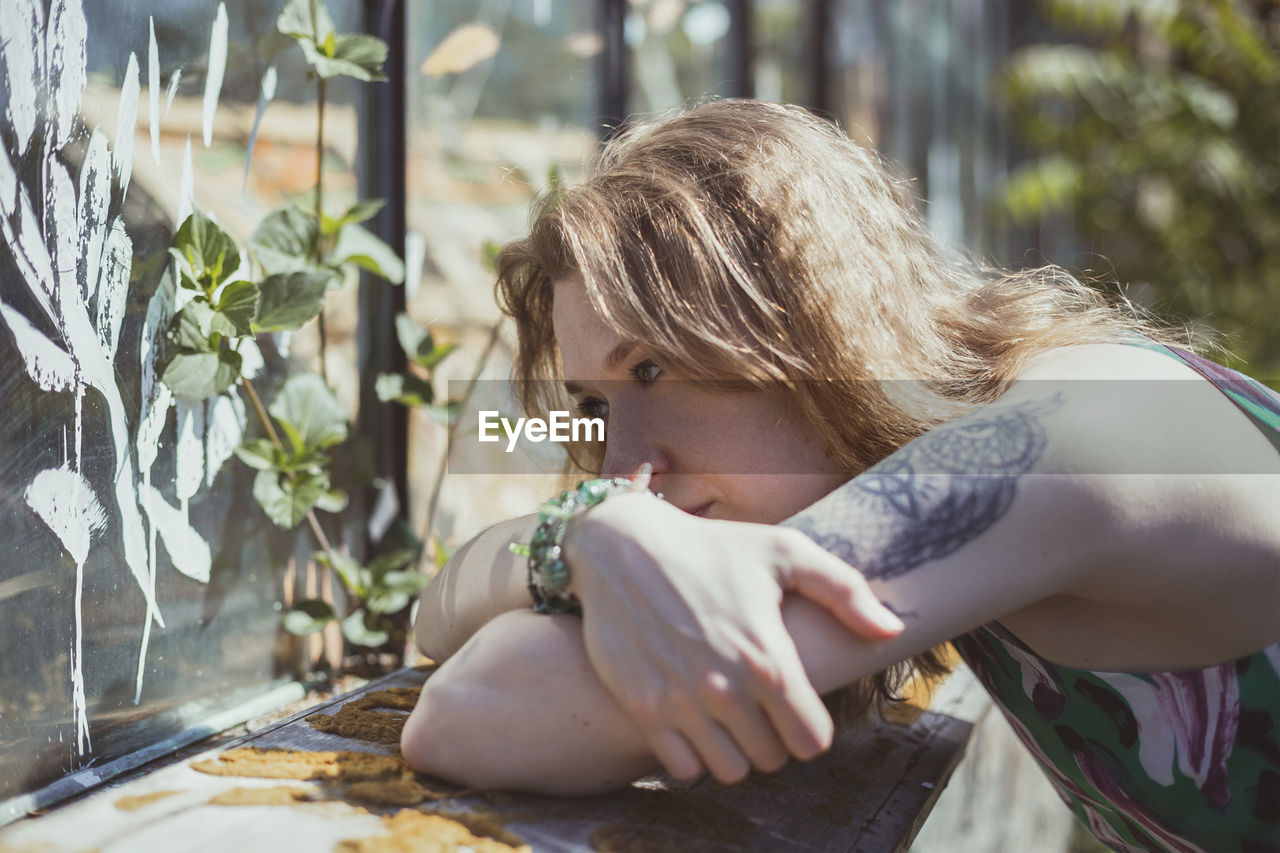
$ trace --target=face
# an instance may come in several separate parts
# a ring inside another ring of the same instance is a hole
[[[646,461],[653,466],[651,489],[682,510],[710,518],[775,524],[813,503],[850,478],[830,460],[816,431],[779,397],[761,392],[731,393],[713,391],[673,373],[640,342],[625,340],[609,329],[590,304],[579,279],[562,280],[555,286],[553,324],[562,359],[565,384],[577,408],[576,416],[603,417],[606,422],[606,448],[601,477],[629,477]]]

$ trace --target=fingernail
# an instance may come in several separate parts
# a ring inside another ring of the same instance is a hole
[[[895,614],[886,608],[882,608],[876,615],[874,619],[877,625],[887,631],[898,633],[905,629],[905,623]]]
[[[648,462],[641,464],[632,478],[633,488],[638,491],[647,489],[651,479],[652,473],[652,465]]]

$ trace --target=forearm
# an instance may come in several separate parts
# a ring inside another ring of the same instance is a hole
[[[613,700],[595,675],[585,652],[579,617],[538,615],[530,611],[512,611],[494,618],[467,641],[463,648],[429,678],[404,730],[401,750],[412,768],[466,785],[564,795],[586,795],[618,788],[657,767],[639,730]]]
[[[402,751],[411,768],[466,785],[560,795],[587,795],[616,789],[658,768],[640,728],[612,699],[587,659],[579,617],[537,615],[528,610],[501,614],[483,627],[451,659],[430,676],[403,732]],[[806,670],[825,693],[844,684],[834,664],[839,657],[861,657],[867,674],[875,671],[883,655],[875,653],[875,645],[857,640],[825,611],[806,600],[792,595],[783,606],[784,621],[795,638]]]
[[[422,653],[439,662],[448,659],[485,623],[502,613],[531,606],[525,583],[525,560],[511,553],[508,546],[514,542],[527,542],[536,522],[536,516],[530,515],[499,523],[485,530],[459,549],[423,592],[419,605],[415,625],[415,640]]]

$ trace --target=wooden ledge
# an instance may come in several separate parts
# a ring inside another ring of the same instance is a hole
[[[22,820],[0,831],[0,852],[32,849],[121,851],[182,849],[215,851],[390,850],[391,834],[474,830],[488,846],[521,840],[535,851],[637,850],[896,851],[908,848],[963,754],[977,721],[988,711],[989,701],[970,673],[962,667],[933,694],[928,709],[891,722],[876,718],[840,731],[830,752],[808,763],[793,762],[777,773],[726,787],[707,779],[684,785],[656,775],[614,794],[583,799],[453,791],[422,778],[408,781],[407,803],[423,795],[412,785],[424,783],[435,797],[391,820],[402,809],[355,797],[352,779],[249,778],[200,772],[192,766],[216,766],[228,750],[250,748],[360,753],[376,764],[375,756],[398,756],[396,748],[317,731],[305,718],[318,713],[333,714],[347,704],[376,691],[420,686],[430,670],[405,669],[229,744],[92,795],[41,817]],[[360,759],[329,757],[330,772],[349,773]],[[448,814],[452,818],[424,818],[422,813]],[[375,798],[387,799],[388,785]]]

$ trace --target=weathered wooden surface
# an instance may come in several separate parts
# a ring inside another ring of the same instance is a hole
[[[965,669],[944,683],[927,710],[892,722],[873,720],[840,732],[831,752],[809,763],[793,763],[779,773],[727,788],[707,779],[684,786],[656,777],[640,781],[624,792],[586,799],[563,799],[511,794],[475,794],[422,806],[420,810],[462,811],[489,816],[524,839],[535,851],[631,850],[883,851],[906,850],[961,757],[976,721],[987,711],[987,700]],[[197,851],[258,851],[331,850],[343,839],[370,839],[387,833],[382,817],[397,809],[368,807],[351,802],[313,782],[209,775],[192,770],[190,763],[215,756],[215,751],[163,768],[40,817],[26,819],[0,831],[0,850]],[[426,677],[422,670],[405,670],[224,747],[247,746],[391,753],[390,749],[315,731],[302,717],[335,709],[363,693],[392,686],[414,686]],[[284,785],[309,787],[323,800],[279,805],[222,806],[209,803],[213,796],[237,788]],[[159,792],[173,792],[130,811],[117,806]]]

